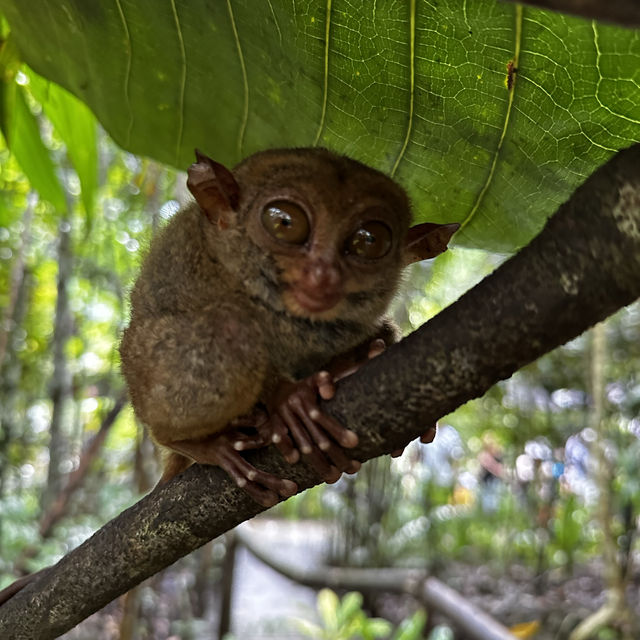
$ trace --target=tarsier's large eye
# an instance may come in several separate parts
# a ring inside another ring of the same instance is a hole
[[[345,248],[347,253],[365,259],[377,259],[382,257],[387,254],[391,247],[391,231],[387,225],[381,222],[371,221],[364,224],[351,235],[347,240]]]
[[[310,225],[307,216],[301,207],[291,202],[283,200],[279,200],[271,203],[264,208],[261,218],[263,225],[268,232],[277,239],[287,243],[299,245],[305,243],[309,236],[310,230]]]

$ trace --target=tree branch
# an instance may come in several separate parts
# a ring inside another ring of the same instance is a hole
[[[419,330],[340,383],[335,398],[323,407],[361,435],[361,442],[355,453],[362,461],[401,448],[436,420],[469,400],[485,393],[493,384],[640,297],[640,145],[636,144],[613,158],[590,177],[557,212],[531,244]],[[210,540],[263,510],[216,468],[195,465],[115,518],[0,608],[0,638],[47,640],[63,633],[125,591]],[[312,470],[302,463],[289,467],[272,447],[249,456],[258,466],[293,479],[304,489],[320,482]]]
[[[616,23],[621,26],[631,28],[640,27],[640,3],[636,0],[526,0],[526,4],[535,5],[540,8],[577,15],[582,17]],[[513,2],[520,2],[520,0],[509,0]]]

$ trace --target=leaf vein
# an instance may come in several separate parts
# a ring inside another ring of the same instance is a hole
[[[416,25],[416,0],[411,0],[410,7],[410,18],[409,22],[410,40],[410,62],[409,66],[410,86],[409,109],[407,128],[404,140],[401,148],[390,173],[392,178],[395,174],[408,146],[413,126],[414,111],[415,91],[415,74],[416,58],[415,47]]]
[[[120,0],[115,0],[118,12],[125,35],[126,64],[123,90],[125,106],[128,114],[128,120],[125,146],[130,146],[131,136],[134,124],[134,116],[130,98],[130,86],[132,67],[132,42],[130,32],[125,14]]]
[[[174,20],[177,32],[180,47],[181,63],[182,69],[180,81],[180,89],[178,115],[178,125],[175,156],[175,164],[179,165],[180,152],[182,144],[184,125],[185,91],[186,87],[187,68],[186,59],[186,52],[183,35],[176,7],[175,0],[170,0]]]
[[[237,52],[241,69],[244,96],[243,97],[243,111],[242,118],[238,134],[237,149],[238,157],[242,159],[242,151],[249,113],[249,87],[246,67],[242,48],[233,11],[231,4],[231,0],[227,0],[227,6],[231,25],[236,45]]]
[[[508,98],[507,107],[501,132],[486,179],[469,213],[462,222],[460,229],[464,229],[475,216],[481,205],[492,183],[495,173],[498,161],[506,136],[514,100],[515,90],[515,84],[508,92]],[[522,40],[522,33],[523,11],[522,5],[518,4],[515,7],[515,34],[514,53],[512,61],[513,68],[518,69],[519,58]]]
[[[274,10],[273,7],[271,0],[267,0],[273,19],[278,35],[279,40],[279,44],[282,45],[282,33]]]
[[[313,145],[313,147],[317,145],[325,125],[328,97],[329,58],[331,27],[331,22],[332,0],[327,0],[326,9],[325,32],[325,38],[323,90],[322,107],[321,112],[320,121]]]
[[[598,79],[595,91],[595,98],[599,106],[615,117],[618,117],[633,124],[640,124],[640,120],[633,119],[619,112],[615,112],[601,101],[600,96],[600,86],[603,79],[603,76],[600,65],[601,60],[601,52],[599,44],[597,26],[595,21],[591,21],[594,39],[594,45],[596,52],[596,68],[598,71]]]

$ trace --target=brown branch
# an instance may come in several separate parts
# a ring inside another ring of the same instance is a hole
[[[636,0],[526,0],[526,4],[534,5],[540,8],[577,15],[582,17],[615,23],[621,26],[631,28],[640,27],[640,2]],[[520,2],[520,0],[507,0],[514,2]]]
[[[578,334],[640,296],[640,145],[636,145],[616,155],[573,194],[530,245],[423,327],[340,383],[335,398],[323,406],[362,436],[356,455],[363,460],[396,450],[420,434],[426,426],[471,399],[482,395],[497,381]],[[210,540],[263,510],[229,481],[218,468],[195,465],[163,487],[156,490],[111,521],[0,608],[0,638],[47,640],[63,633],[125,591]],[[304,463],[289,468],[274,449],[256,451],[249,459],[269,471],[291,477],[304,490],[320,481]]]

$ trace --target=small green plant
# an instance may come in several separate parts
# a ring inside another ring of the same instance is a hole
[[[315,640],[373,640],[377,638],[389,638],[393,640],[419,640],[426,621],[426,615],[421,611],[416,612],[412,618],[404,621],[392,636],[393,625],[386,620],[379,618],[369,618],[362,608],[362,594],[355,592],[348,593],[340,600],[336,593],[329,589],[323,589],[318,593],[317,604],[317,610],[321,621],[320,625],[301,619],[296,619],[295,624],[304,635]]]

